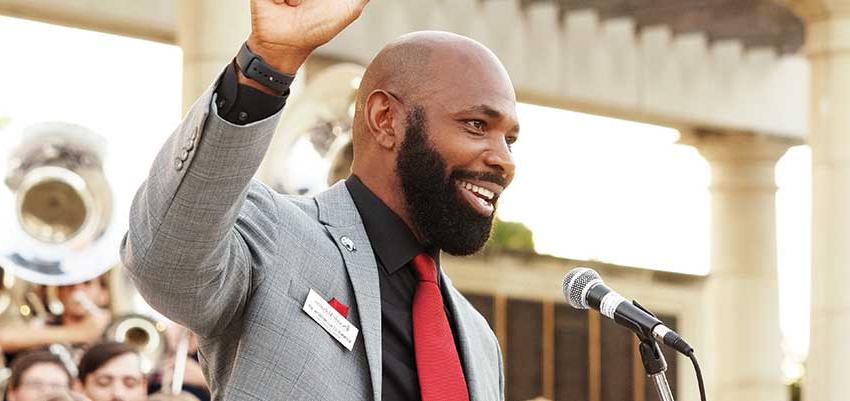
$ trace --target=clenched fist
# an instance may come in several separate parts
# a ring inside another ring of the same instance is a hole
[[[251,0],[252,31],[248,41],[249,48],[277,70],[286,73],[294,74],[313,50],[331,40],[360,15],[368,0]]]

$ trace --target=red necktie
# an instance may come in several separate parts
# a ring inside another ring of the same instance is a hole
[[[415,354],[422,401],[465,401],[469,399],[468,390],[450,326],[444,308],[442,297],[437,282],[437,273],[435,261],[427,254],[421,253],[412,260],[419,280],[414,297],[412,310],[413,314],[413,334]]]

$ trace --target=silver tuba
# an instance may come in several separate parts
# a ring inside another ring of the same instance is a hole
[[[109,230],[113,207],[112,194],[103,167],[105,143],[101,137],[80,126],[64,123],[42,123],[25,130],[19,143],[10,154],[4,182],[10,192],[6,194],[10,201],[0,211],[0,265],[12,274],[26,281],[46,285],[60,285],[78,283],[100,275],[115,264],[120,237]]]
[[[147,374],[151,372],[162,359],[168,350],[167,338],[165,334],[166,328],[165,324],[140,314],[128,314],[115,318],[107,328],[104,334],[104,340],[125,343],[138,351],[141,357],[142,371]]]
[[[357,89],[365,70],[361,65],[343,63],[330,66],[310,78],[301,93],[294,93],[294,99],[286,108],[278,130],[259,172],[259,178],[278,192],[292,194],[311,195],[324,189],[337,180],[348,176],[353,155],[351,136]]]

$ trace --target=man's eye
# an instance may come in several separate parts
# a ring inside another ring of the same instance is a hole
[[[517,137],[515,136],[507,136],[505,139],[505,144],[506,142],[509,151],[511,151],[513,150],[513,146],[516,142],[517,141]]]
[[[486,128],[486,124],[484,121],[480,120],[469,120],[465,123],[473,128],[477,130],[483,130]]]

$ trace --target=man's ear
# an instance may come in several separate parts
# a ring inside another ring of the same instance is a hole
[[[397,134],[395,125],[397,116],[398,108],[394,103],[394,98],[388,92],[381,90],[375,90],[368,95],[365,104],[365,117],[368,130],[376,142],[379,146],[388,150],[392,149],[396,146],[396,142],[401,139]]]

